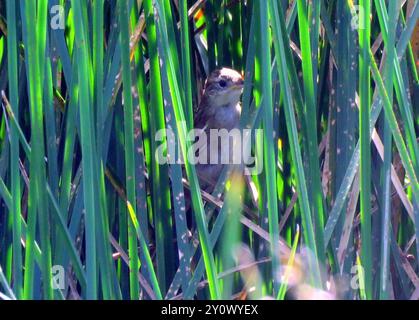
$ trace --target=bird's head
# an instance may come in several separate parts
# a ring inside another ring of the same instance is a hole
[[[244,85],[244,80],[242,75],[238,72],[232,69],[226,68],[222,68],[216,70],[211,73],[207,80],[205,84],[204,92],[204,96],[212,107],[218,107],[236,105],[239,103],[241,94],[242,94]]]

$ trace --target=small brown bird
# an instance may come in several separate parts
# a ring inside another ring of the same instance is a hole
[[[237,71],[227,68],[222,68],[212,72],[206,81],[204,88],[202,99],[196,111],[196,115],[194,121],[195,129],[202,129],[209,138],[211,129],[225,129],[229,131],[238,127],[241,113],[241,107],[240,98],[243,92],[244,82],[243,76]],[[214,186],[218,179],[223,167],[222,161],[218,161],[218,163],[212,164],[208,162],[205,164],[200,163],[196,165],[197,174],[200,180],[201,189],[211,193]],[[210,139],[207,139],[208,158],[211,152],[217,152],[221,160],[221,145],[218,145],[218,149],[214,150],[210,145]]]

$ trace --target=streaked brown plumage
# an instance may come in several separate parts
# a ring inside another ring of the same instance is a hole
[[[241,74],[233,69],[226,68],[222,68],[212,72],[206,81],[203,94],[202,99],[196,111],[194,122],[195,129],[201,129],[210,137],[210,129],[222,129],[231,130],[238,127],[240,118],[241,110],[240,98],[243,90],[244,80]],[[220,162],[216,164],[198,164],[196,168],[200,181],[201,189],[206,191],[211,192],[222,170],[223,166]],[[220,145],[218,150],[210,150],[209,139],[207,145],[208,153],[218,151],[219,156],[221,152]]]

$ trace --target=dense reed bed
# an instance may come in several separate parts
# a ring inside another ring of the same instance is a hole
[[[418,47],[418,1],[354,0],[266,0],[32,0],[28,1],[0,0],[0,299],[257,299],[269,297],[276,299],[419,299],[419,149],[418,142],[419,118]],[[261,173],[224,169],[213,193],[201,193],[195,168],[190,162],[161,164],[156,154],[163,147],[164,154],[174,157],[165,146],[173,141],[156,141],[156,132],[169,127],[174,133],[176,146],[185,159],[190,142],[187,138],[207,75],[223,65],[244,73],[245,82],[242,100],[241,128],[261,129],[251,139],[250,148]]]

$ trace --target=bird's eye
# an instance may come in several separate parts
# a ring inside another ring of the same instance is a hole
[[[220,80],[219,83],[220,87],[225,88],[227,86],[227,82],[224,80]]]

